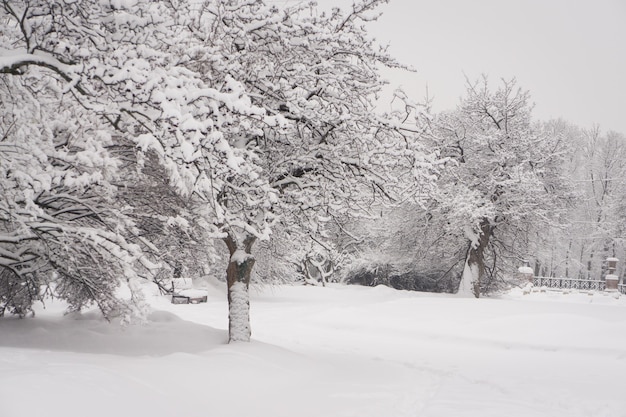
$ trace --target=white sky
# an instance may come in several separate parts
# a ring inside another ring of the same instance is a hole
[[[437,111],[455,107],[465,90],[465,73],[472,81],[486,73],[494,84],[500,79],[516,77],[519,86],[530,91],[535,105],[534,116],[539,119],[563,118],[585,128],[597,122],[603,131],[614,130],[626,133],[626,0],[392,0],[380,9],[383,13],[379,21],[370,25],[372,34],[380,43],[389,44],[392,55],[415,68],[418,73],[406,75],[393,72],[386,75],[393,85],[400,85],[416,100],[423,98],[428,86],[429,95],[434,98],[433,109]],[[325,9],[333,6],[350,7],[352,0],[316,0]],[[293,0],[278,0],[273,3],[292,3]]]

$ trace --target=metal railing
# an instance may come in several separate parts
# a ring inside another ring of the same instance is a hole
[[[557,289],[569,289],[595,291],[607,291],[607,285],[605,279],[581,279],[562,277],[548,277],[536,276],[531,279],[535,287],[543,287]],[[620,284],[616,275],[618,259],[611,257],[605,259],[606,265],[606,277],[609,278],[609,291],[617,291],[622,294],[626,294],[626,278],[622,277]],[[533,270],[529,268],[529,261],[523,260],[523,270],[521,266],[519,271],[526,279],[530,279]]]
[[[601,280],[564,278],[562,277],[535,277],[533,282],[535,286],[551,288],[566,289],[588,290],[593,291],[604,291],[606,287],[605,281]],[[621,293],[625,293],[626,289],[623,285],[618,286]]]

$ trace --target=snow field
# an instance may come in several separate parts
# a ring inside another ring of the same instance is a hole
[[[253,342],[227,345],[228,311],[224,289],[217,284],[210,288],[208,304],[172,305],[166,298],[152,297],[154,311],[146,324],[126,327],[104,322],[94,313],[61,317],[61,305],[51,304],[34,319],[22,320],[7,318],[0,320],[0,417],[136,415],[149,417],[196,416],[489,416],[626,416],[626,400],[622,395],[626,378],[626,299],[603,295],[540,293],[523,295],[521,290],[496,298],[478,300],[393,290],[385,287],[270,287],[251,292]]]

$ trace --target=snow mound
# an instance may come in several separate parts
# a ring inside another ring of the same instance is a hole
[[[0,348],[5,347],[93,354],[106,354],[128,356],[162,356],[177,353],[196,353],[206,351],[227,343],[227,334],[222,330],[217,330],[207,326],[183,320],[175,314],[165,311],[155,311],[149,314],[147,322],[139,324],[137,323],[124,326],[115,321],[107,322],[96,311],[83,314],[72,314],[62,317],[37,317],[30,319],[9,318],[0,320]]]

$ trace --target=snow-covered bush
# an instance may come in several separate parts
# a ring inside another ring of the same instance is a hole
[[[385,264],[360,262],[360,265],[354,265],[354,269],[350,270],[346,275],[345,282],[349,284],[355,284],[369,286],[385,285],[396,289],[403,290],[431,292],[446,292],[451,293],[456,291],[458,284],[458,267],[456,273],[449,274],[442,270],[438,271],[419,271],[419,265],[413,264]]]

